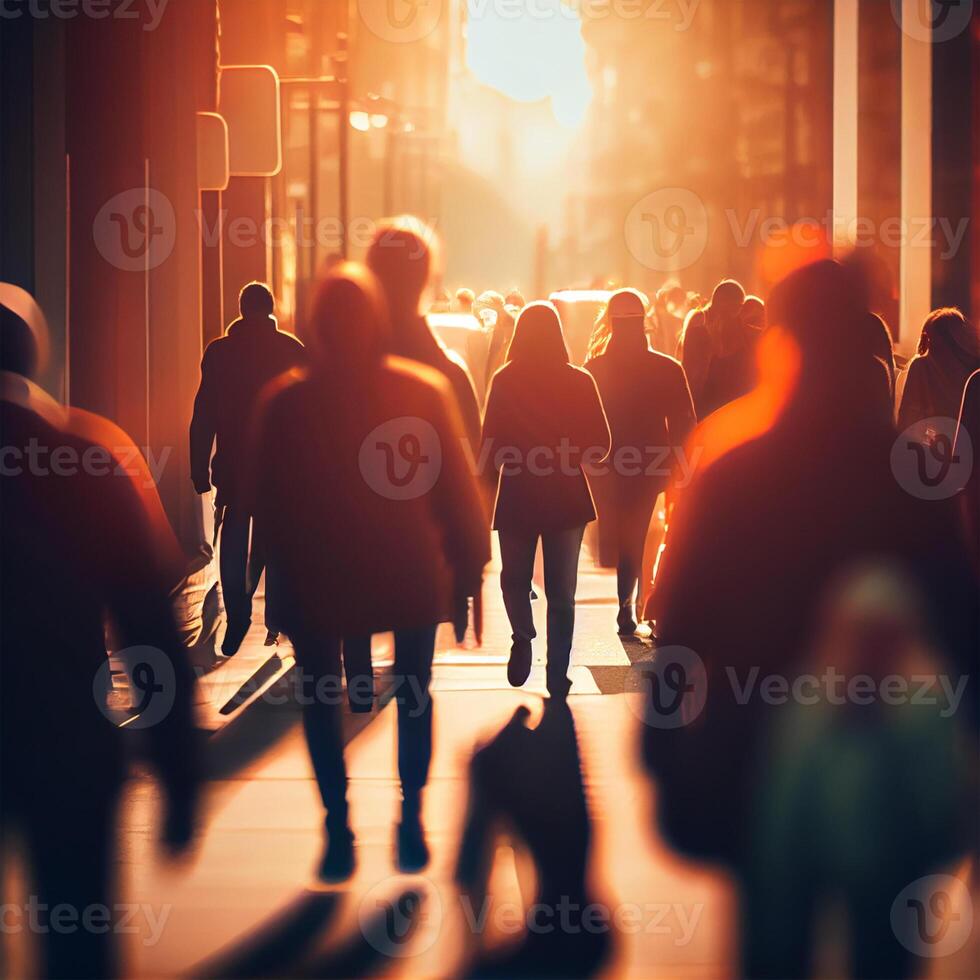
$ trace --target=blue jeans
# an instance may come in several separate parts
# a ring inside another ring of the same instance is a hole
[[[539,536],[542,542],[544,565],[544,583],[547,602],[547,685],[550,693],[564,695],[569,685],[567,677],[574,627],[578,560],[585,527],[579,527],[541,534],[502,530],[498,531],[502,560],[501,587],[514,642],[529,641],[536,636],[530,598],[535,553]]]

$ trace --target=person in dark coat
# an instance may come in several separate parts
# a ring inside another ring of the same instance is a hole
[[[646,764],[657,779],[660,824],[667,838],[684,853],[729,865],[742,881],[752,871],[748,844],[753,835],[755,802],[766,774],[760,753],[774,712],[751,678],[783,677],[790,692],[805,668],[822,597],[833,579],[869,557],[902,571],[921,594],[930,636],[946,658],[951,683],[966,677],[961,710],[965,721],[975,710],[976,581],[957,532],[955,508],[947,501],[923,500],[904,490],[889,463],[895,436],[890,419],[876,407],[887,378],[883,364],[845,355],[862,307],[844,268],[828,259],[795,271],[773,290],[768,307],[770,324],[799,350],[799,367],[790,395],[774,423],[703,468],[677,503],[652,600],[660,650],[671,649],[676,672],[662,679],[672,691],[650,694],[642,742]],[[694,717],[697,696],[704,708]]]
[[[335,267],[318,287],[310,323],[311,365],[306,372],[285,374],[272,383],[264,398],[250,455],[255,460],[253,513],[265,532],[270,561],[279,569],[284,583],[283,628],[293,642],[302,680],[312,682],[314,695],[304,699],[304,726],[326,814],[328,842],[319,874],[328,881],[348,877],[354,866],[353,835],[349,827],[339,694],[341,639],[394,630],[398,715],[398,764],[403,800],[398,835],[399,865],[415,871],[427,864],[428,853],[421,822],[421,798],[431,756],[432,706],[429,685],[437,625],[452,618],[455,595],[476,595],[489,554],[489,530],[453,394],[444,374],[417,362],[385,354],[390,346],[383,300],[375,279],[365,268],[346,262]],[[261,466],[272,457],[277,466]]]
[[[578,558],[585,526],[597,517],[582,463],[600,463],[609,451],[610,436],[596,384],[587,371],[570,365],[558,312],[551,303],[535,302],[525,307],[518,320],[506,363],[494,376],[487,402],[480,455],[500,474],[492,524],[499,534],[502,564],[501,586],[513,637],[507,677],[513,686],[521,686],[528,678],[531,665],[531,642],[535,634],[530,598],[534,558],[539,538],[542,542],[547,610],[547,687],[552,696],[563,698],[570,688],[567,673],[573,637]]]
[[[684,330],[681,358],[691,390],[698,418],[703,419],[724,405],[747,393],[754,385],[755,347],[758,331],[745,323],[741,315],[746,294],[740,284],[733,280],[725,280],[717,285],[707,306],[688,315]]]
[[[617,564],[618,626],[621,634],[632,634],[636,628],[634,601],[641,568],[645,539],[657,497],[667,488],[671,469],[695,425],[694,408],[682,366],[672,358],[649,349],[644,328],[645,313],[642,298],[633,290],[623,289],[609,299],[608,312],[612,333],[605,351],[585,365],[596,381],[611,432],[612,448],[608,462],[589,474],[599,513],[600,538],[611,546],[611,559]]]
[[[434,232],[413,216],[403,216],[380,223],[364,260],[379,282],[388,312],[390,328],[386,335],[387,352],[427,365],[442,374],[450,386],[463,427],[466,448],[474,460],[479,441],[481,420],[480,408],[472,378],[463,359],[443,346],[421,312],[423,296],[435,271]],[[371,667],[371,636],[347,636],[343,644],[345,669],[357,688],[365,692],[365,696],[352,699],[352,709],[361,712],[370,711],[373,701],[373,679]],[[469,596],[460,593],[454,600],[454,622],[465,625]]]
[[[149,754],[162,782],[165,805],[164,844],[175,854],[191,842],[197,794],[196,752],[192,714],[193,676],[175,624],[168,593],[179,574],[157,547],[163,540],[123,459],[115,442],[95,442],[76,431],[75,417],[34,387],[29,379],[38,367],[38,345],[22,316],[0,306],[0,433],[5,460],[0,475],[0,578],[3,584],[3,615],[0,624],[0,769],[3,775],[0,821],[4,845],[15,830],[24,848],[29,889],[41,912],[68,907],[80,918],[90,910],[103,914],[104,929],[55,927],[41,918],[40,975],[50,977],[102,977],[122,975],[114,942],[117,934],[115,817],[127,766],[123,735],[107,715],[106,695],[111,684],[105,625],[110,622],[118,655],[130,664],[134,686],[142,686],[135,728],[143,728]],[[99,417],[84,413],[87,432],[99,429]]]
[[[220,528],[220,568],[222,595],[229,620],[221,651],[227,656],[236,654],[251,624],[252,598],[265,562],[251,516],[243,503],[241,485],[244,448],[257,399],[264,386],[277,375],[304,364],[304,347],[296,337],[278,329],[274,315],[274,297],[266,285],[254,281],[243,288],[240,295],[240,318],[230,325],[225,336],[211,342],[205,350],[190,430],[191,475],[195,488],[200,495],[210,492],[212,484],[217,489],[215,519]],[[276,618],[278,597],[275,570],[266,571],[266,608],[267,642],[274,642],[281,628]]]

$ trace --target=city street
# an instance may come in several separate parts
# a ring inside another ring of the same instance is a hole
[[[459,938],[468,920],[451,880],[465,806],[467,762],[475,746],[498,730],[522,702],[539,714],[543,684],[544,639],[535,642],[535,664],[525,692],[509,689],[504,674],[509,641],[495,568],[486,578],[486,637],[482,648],[456,649],[451,636],[441,635],[435,673],[435,748],[424,814],[433,860],[423,876],[398,876],[393,863],[394,826],[399,809],[395,769],[395,706],[389,703],[349,737],[351,821],[357,836],[358,871],[350,882],[336,888],[317,885],[313,874],[322,849],[322,812],[296,708],[274,693],[212,738],[212,779],[208,783],[200,845],[187,866],[164,866],[155,847],[156,788],[148,779],[133,782],[123,813],[123,900],[134,905],[134,934],[125,937],[132,967],[139,976],[200,975],[344,975],[381,970],[390,975],[445,975],[459,954]],[[615,968],[621,975],[704,977],[729,976],[733,897],[723,876],[683,863],[664,849],[654,830],[651,795],[636,766],[636,719],[622,693],[631,658],[649,656],[649,644],[633,641],[628,652],[615,633],[614,576],[594,568],[583,550],[571,702],[578,733],[588,801],[595,828],[592,867],[604,869],[595,883],[600,902],[632,924],[617,937]],[[533,887],[521,858],[504,845],[498,850],[485,919],[486,942],[512,935],[523,882],[525,905],[533,903]],[[422,896],[413,931],[397,945],[370,923],[404,889],[418,887]],[[543,634],[544,600],[540,585],[534,616]],[[379,637],[382,671],[386,643]]]

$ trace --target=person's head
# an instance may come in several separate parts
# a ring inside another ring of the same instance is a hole
[[[29,379],[35,377],[38,366],[38,348],[35,336],[25,320],[5,306],[0,306],[0,370],[22,376]]]
[[[550,302],[538,301],[525,306],[518,318],[507,356],[507,361],[522,366],[545,369],[556,366],[568,364],[569,358],[559,314],[555,306]]]
[[[271,289],[264,283],[257,281],[253,281],[244,286],[239,295],[239,305],[241,316],[246,319],[266,318],[272,316],[274,311],[274,299]]]
[[[934,351],[938,352],[943,349],[958,348],[967,353],[976,356],[980,351],[980,341],[976,327],[968,321],[962,311],[955,307],[945,307],[934,310],[927,316],[922,329],[918,346],[918,354],[924,355]]]
[[[308,333],[308,339],[314,361],[321,367],[354,372],[381,361],[387,347],[387,314],[381,290],[374,275],[360,263],[343,262],[334,266],[320,281],[315,292]]]
[[[733,316],[738,313],[745,300],[745,293],[743,287],[736,281],[732,279],[725,279],[718,283],[713,292],[710,303],[712,310],[727,316]]]
[[[508,293],[505,298],[505,305],[515,307],[520,311],[526,304],[526,300],[521,291],[515,288]]]
[[[457,311],[467,313],[472,313],[475,299],[475,294],[473,290],[466,287],[460,287],[455,294],[455,303]]]
[[[33,380],[46,368],[49,354],[48,329],[43,312],[33,296],[21,287],[0,281],[0,371],[8,372]]]
[[[419,219],[412,216],[404,216],[380,222],[368,249],[365,262],[376,277],[385,295],[392,318],[396,320],[418,315],[422,297],[434,270],[434,232]]]
[[[606,313],[613,337],[622,336],[630,336],[636,338],[644,336],[646,306],[643,297],[636,289],[624,288],[613,293],[608,302]]]
[[[837,261],[824,259],[796,269],[773,287],[767,308],[767,322],[786,331],[798,346],[802,355],[804,371],[825,368],[838,375],[851,360],[841,354],[852,346],[860,318],[864,311],[861,293],[849,271]]]

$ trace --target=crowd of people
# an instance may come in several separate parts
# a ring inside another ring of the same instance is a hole
[[[761,300],[726,278],[704,302],[671,283],[652,299],[631,288],[613,290],[596,320],[585,364],[571,364],[559,310],[550,302],[462,288],[441,303],[479,318],[489,335],[482,405],[467,364],[442,346],[421,312],[437,259],[419,222],[401,218],[380,226],[363,263],[337,263],[322,277],[298,338],[279,330],[269,287],[251,282],[240,293],[241,318],[206,349],[190,433],[191,476],[199,494],[214,494],[221,586],[227,621],[221,652],[234,657],[251,625],[252,597],[265,570],[267,643],[289,637],[300,669],[317,679],[346,679],[350,711],[373,710],[371,636],[393,632],[401,812],[395,839],[398,867],[416,872],[430,861],[421,808],[432,748],[431,674],[438,625],[453,622],[460,636],[480,600],[494,529],[499,540],[500,586],[512,633],[507,681],[520,688],[532,672],[534,555],[543,553],[549,712],[537,740],[528,740],[520,717],[478,758],[474,797],[530,826],[549,889],[582,888],[589,819],[539,792],[553,778],[577,791],[572,769],[542,776],[533,816],[508,787],[509,751],[543,753],[575,736],[567,710],[578,568],[586,527],[598,518],[597,559],[616,568],[617,630],[627,643],[647,619],[658,651],[693,650],[712,693],[706,710],[687,724],[659,724],[655,714],[674,677],[654,656],[642,760],[658,784],[660,826],[674,848],[732,869],[744,902],[743,961],[749,976],[797,976],[812,968],[814,911],[823,898],[841,899],[850,922],[856,974],[907,976],[915,965],[888,925],[891,900],[903,884],[976,847],[968,817],[975,794],[975,763],[962,758],[961,735],[976,735],[977,550],[976,479],[940,501],[900,486],[891,464],[897,433],[936,418],[950,418],[953,455],[979,430],[980,334],[960,310],[940,309],[927,318],[917,355],[898,373],[888,327],[869,305],[854,269],[828,259],[799,268]],[[25,833],[38,888],[52,903],[105,901],[111,889],[112,826],[123,764],[119,741],[92,699],[92,680],[107,656],[102,618],[111,617],[116,648],[153,646],[171,667],[174,708],[146,733],[170,800],[165,839],[176,849],[190,841],[196,795],[190,675],[167,605],[178,576],[160,557],[160,532],[130,484],[86,475],[59,481],[3,470],[3,814]],[[918,711],[824,703],[811,713],[746,704],[726,678],[757,671],[794,681],[818,662],[872,677],[928,672],[967,685],[955,720]],[[356,865],[355,835],[349,821],[340,701],[316,697],[303,706],[303,724],[326,816],[321,879],[345,881]],[[25,317],[3,306],[3,445],[54,444],[91,448],[70,419],[51,417],[31,382],[39,353]],[[114,975],[107,937],[51,934],[46,969],[52,975]],[[662,494],[669,528],[654,582],[644,572],[644,547]],[[49,728],[25,752],[22,733],[37,731],[17,690],[45,688]],[[365,453],[382,455],[389,492],[367,477]],[[901,782],[880,775],[894,765],[932,776]],[[848,783],[833,760],[836,751],[867,778]],[[554,845],[574,835],[575,875]],[[838,844],[876,840],[848,863]],[[929,453],[942,449],[928,423],[921,437]],[[474,874],[464,841],[460,880]]]

